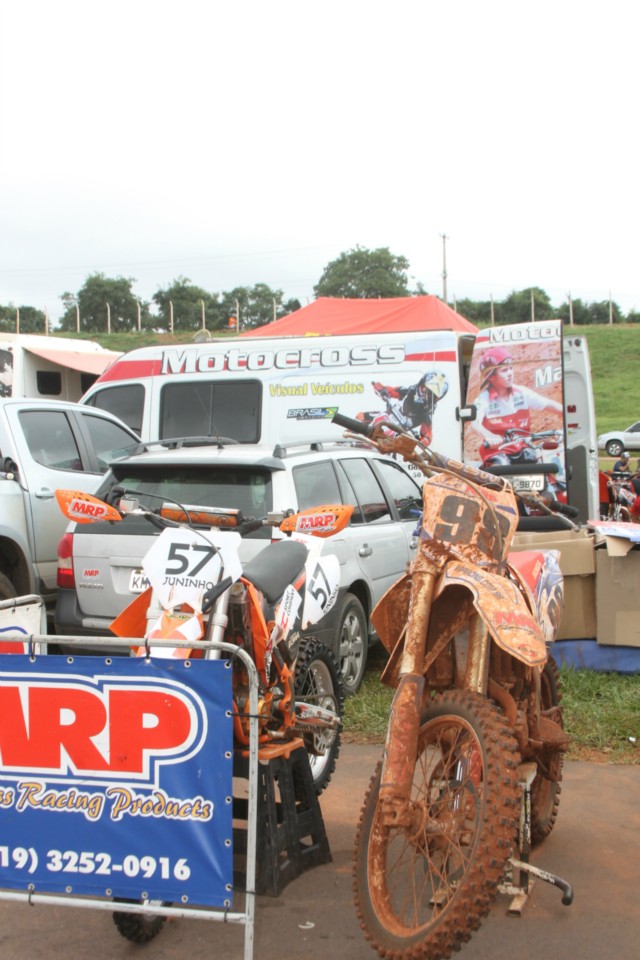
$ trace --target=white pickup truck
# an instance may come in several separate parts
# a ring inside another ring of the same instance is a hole
[[[103,411],[69,402],[17,398],[0,400],[0,600],[32,593],[41,595],[49,608],[56,599],[57,546],[67,522],[57,506],[55,490],[63,487],[90,491],[97,486],[110,461],[122,455],[139,441],[137,435],[115,417]]]

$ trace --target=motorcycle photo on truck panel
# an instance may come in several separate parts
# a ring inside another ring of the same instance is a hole
[[[550,500],[567,502],[561,326],[559,320],[519,325],[512,328],[493,328],[478,338],[471,364],[467,394],[468,403],[473,405],[475,416],[464,425],[464,459],[490,472],[507,477],[515,491],[523,493],[535,492]]]

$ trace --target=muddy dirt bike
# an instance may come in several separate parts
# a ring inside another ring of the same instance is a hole
[[[562,608],[562,580],[556,552],[507,553],[519,519],[516,495],[505,480],[437,454],[389,423],[372,429],[337,413],[333,422],[368,439],[373,446],[419,467],[425,475],[419,551],[407,574],[390,589],[375,609],[371,619],[390,656],[380,679],[395,690],[383,756],[366,795],[357,833],[354,873],[356,907],[361,926],[372,945],[384,958],[445,958],[466,942],[488,912],[507,867],[520,862],[513,858],[523,795],[523,770],[528,767],[531,839],[538,844],[552,831],[558,812],[563,753],[569,744],[562,723],[558,671],[545,646],[555,635]],[[572,896],[568,883],[554,876],[567,904]],[[559,512],[574,512],[558,503]]]
[[[162,530],[143,560],[143,571],[151,585],[128,605],[110,626],[113,633],[122,638],[140,638],[140,645],[132,647],[133,656],[220,658],[221,652],[201,645],[213,642],[231,643],[249,653],[259,673],[259,746],[300,739],[306,748],[316,793],[320,793],[331,780],[340,748],[340,728],[344,694],[338,663],[328,646],[318,638],[300,635],[329,612],[337,598],[340,575],[338,557],[321,552],[320,539],[341,531],[349,521],[353,506],[326,505],[286,515],[275,513],[260,519],[242,517],[240,511],[183,505],[159,497],[157,510],[141,505],[135,492],[116,487],[110,504],[77,490],[55,492],[64,515],[77,522],[119,521],[126,515],[143,516]],[[249,682],[246,667],[235,657],[233,669],[234,746],[241,751],[249,745]],[[164,916],[118,912],[113,915],[118,930],[130,941],[141,943],[154,938],[164,922]],[[241,537],[265,525],[279,529],[287,538],[273,542],[242,567],[238,553]]]
[[[498,444],[490,444],[487,440],[480,446],[480,453],[483,469],[489,472],[509,476],[510,481],[516,492],[529,493],[539,493],[565,503],[567,499],[566,483],[558,478],[561,468],[561,463],[548,452],[558,450],[563,440],[562,430],[549,430],[533,433],[517,428],[506,429],[503,441]],[[532,506],[528,512],[534,511]]]

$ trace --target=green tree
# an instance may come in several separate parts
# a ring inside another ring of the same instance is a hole
[[[407,277],[409,262],[405,257],[393,255],[387,247],[370,250],[357,246],[355,249],[345,252],[326,266],[318,284],[313,288],[317,297],[374,298],[385,298],[409,296]]]
[[[17,322],[17,313],[19,313],[19,333],[30,333],[45,334],[45,326],[46,320],[44,312],[31,306],[26,305],[16,306],[10,304],[6,306],[0,306],[0,331],[13,333],[16,332]]]
[[[477,324],[489,324],[491,321],[491,301],[475,301],[468,299],[456,300],[456,311],[472,323]]]
[[[59,325],[62,331],[76,331],[78,318],[81,332],[106,331],[109,324],[111,332],[127,332],[137,329],[139,302],[132,290],[134,279],[121,277],[109,278],[100,272],[89,276],[77,294],[66,292],[61,295],[65,310]],[[140,302],[141,323],[147,328],[151,325],[148,304]]]
[[[296,300],[283,301],[283,292],[279,290],[272,290],[267,284],[259,283],[251,287],[238,287],[222,293],[222,304],[224,321],[222,325],[227,328],[230,318],[236,318],[237,308],[240,312],[240,331],[255,328],[268,323],[300,308],[300,303]]]
[[[191,283],[188,278],[179,275],[170,286],[164,289],[158,289],[152,298],[159,311],[157,325],[166,330],[170,328],[171,311],[173,310],[173,329],[188,330],[197,330],[203,327],[203,306],[204,308],[204,324],[207,329],[214,329],[222,326],[222,308],[217,294],[208,292],[202,288]]]
[[[610,321],[610,304],[608,300],[598,302],[593,302],[588,304],[588,312],[590,319],[585,322],[599,324],[608,324]],[[624,321],[624,318],[617,303],[613,302],[611,308],[613,323],[619,323]]]
[[[565,325],[569,326],[571,321],[571,312],[573,315],[573,323],[576,325],[582,325],[591,323],[592,321],[590,317],[588,305],[579,298],[571,300],[571,311],[568,302],[561,304],[555,311],[555,316],[564,321]]]
[[[506,298],[495,305],[495,324],[511,324],[528,322],[532,320],[532,296],[533,296],[535,320],[551,319],[556,315],[546,292],[540,288],[534,287],[518,291],[514,291]]]

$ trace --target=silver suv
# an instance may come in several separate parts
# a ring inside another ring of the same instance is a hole
[[[263,517],[271,510],[301,509],[334,502],[354,505],[351,523],[344,532],[323,542],[323,550],[337,554],[341,564],[341,594],[333,611],[312,630],[326,641],[340,665],[347,694],[357,691],[366,665],[372,607],[405,570],[416,545],[415,529],[421,506],[420,487],[400,464],[365,447],[347,443],[297,445],[286,450],[192,438],[182,441],[165,441],[146,445],[145,451],[113,464],[95,495],[107,498],[115,485],[134,491],[144,505],[157,508],[158,496],[185,504],[239,508],[245,516]],[[55,623],[59,634],[105,635],[113,618],[147,585],[141,570],[142,559],[158,531],[144,518],[128,516],[120,523],[72,524],[59,544],[58,595]],[[264,528],[241,541],[241,559],[246,563],[270,541],[274,528]],[[145,501],[145,493],[156,496]]]

